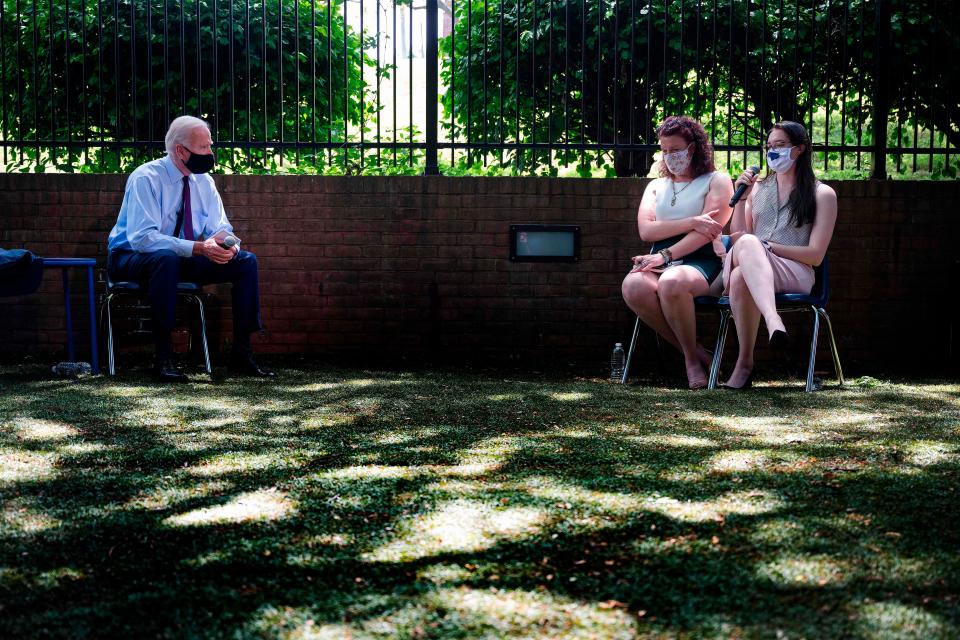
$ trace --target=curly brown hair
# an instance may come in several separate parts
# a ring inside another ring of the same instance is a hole
[[[716,170],[713,158],[713,148],[704,128],[700,123],[686,116],[669,116],[658,126],[656,133],[657,137],[680,135],[687,143],[695,143],[691,159],[690,169],[693,179]],[[661,158],[657,166],[660,177],[674,177]]]

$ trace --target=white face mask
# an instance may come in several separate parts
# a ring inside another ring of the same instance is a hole
[[[663,154],[663,160],[668,170],[675,175],[680,175],[688,168],[691,162],[691,158],[689,152],[688,148],[676,152]]]
[[[784,147],[776,149],[772,149],[767,152],[767,164],[769,168],[776,172],[780,173],[788,171],[796,161],[791,156],[791,152],[796,147],[790,147]]]

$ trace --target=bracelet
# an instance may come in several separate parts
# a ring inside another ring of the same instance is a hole
[[[664,265],[668,264],[672,259],[672,253],[668,247],[659,251],[660,255],[664,258]]]

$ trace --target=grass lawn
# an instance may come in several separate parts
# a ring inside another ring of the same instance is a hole
[[[960,384],[869,382],[807,395],[799,381],[746,392],[695,392],[654,385],[615,386],[598,379],[540,378],[533,374],[358,371],[331,367],[283,369],[279,383],[228,380],[171,387],[137,375],[69,381],[47,379],[37,368],[0,367],[0,637],[257,638],[960,638]]]

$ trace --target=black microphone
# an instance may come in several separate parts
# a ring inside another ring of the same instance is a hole
[[[729,203],[729,207],[734,207],[737,203],[742,197],[748,186],[747,184],[742,184],[738,186]],[[752,166],[748,169],[754,177],[759,173],[760,169],[758,166]]]

